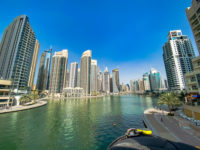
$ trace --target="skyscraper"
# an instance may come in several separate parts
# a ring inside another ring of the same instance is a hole
[[[30,25],[28,17],[26,15],[22,15],[17,17],[16,17],[12,23],[5,29],[0,45],[0,77],[4,78],[5,79],[12,79],[12,89],[14,89],[14,92],[18,92],[19,89],[27,89],[28,85],[29,78],[31,66],[32,64],[32,59],[34,51],[36,39],[35,34],[31,26]]]
[[[192,4],[190,8],[189,6],[186,10],[187,17],[191,27],[193,34],[193,35],[195,39],[196,43],[199,53],[200,53],[200,31],[199,33],[200,29],[200,22],[199,18],[200,10],[200,1],[198,0],[192,0]]]
[[[42,54],[40,59],[39,68],[38,74],[36,87],[39,91],[40,92],[44,90],[48,90],[49,88],[49,83],[50,73],[51,59],[52,53],[52,49],[48,49],[50,50],[45,50]]]
[[[144,91],[150,91],[151,89],[150,84],[149,75],[150,74],[147,73],[143,74],[143,81],[144,87]]]
[[[31,90],[33,88],[33,84],[35,76],[35,73],[37,61],[39,49],[40,45],[38,40],[36,40],[34,48],[34,51],[32,61],[30,72],[28,84],[28,86]]]
[[[66,83],[67,77],[67,71],[68,55],[68,50],[61,50],[63,51],[56,52],[54,53],[52,63],[51,72],[50,81],[50,85],[49,89],[50,93],[62,93],[63,87],[64,89],[64,84]]]
[[[112,77],[112,73],[110,76],[110,93],[113,93],[113,88]]]
[[[133,92],[134,92],[134,81],[132,80],[130,80],[130,91]]]
[[[97,92],[97,60],[93,60],[92,58],[91,63],[91,72],[90,85],[91,89],[90,87],[91,91],[92,92]]]
[[[139,84],[138,80],[136,80],[133,82],[134,86],[134,91],[135,93],[139,92],[140,88],[139,90]]]
[[[200,11],[200,1],[198,0],[192,0],[192,4],[190,8],[189,6],[186,10],[187,17],[190,24],[191,30],[192,28],[193,35],[195,39],[196,43],[199,53],[200,53],[200,18],[199,19]],[[193,71],[192,72],[188,72],[184,74],[184,77],[186,85],[186,89],[188,93],[196,94],[200,94],[200,56],[198,56],[192,60],[193,67]]]
[[[65,88],[69,87],[70,73],[70,71],[68,69],[65,74],[65,78],[63,86]]]
[[[103,91],[106,93],[110,93],[110,75],[108,71],[108,70],[107,66],[104,71],[103,80]]]
[[[175,31],[170,31],[168,35],[168,41],[164,44],[163,49],[163,58],[165,66],[167,76],[168,84],[170,90],[181,90],[185,89],[184,74],[188,72],[192,71],[192,60],[195,56],[195,55],[192,44],[190,40],[187,36],[183,35],[182,34],[181,30],[173,30]]]
[[[91,69],[91,50],[86,50],[88,51],[83,52],[81,59],[80,72],[80,87],[83,88],[84,91],[84,95],[90,95],[90,85]]]
[[[140,79],[138,80],[139,86],[139,91],[140,93],[144,93],[144,89],[145,91],[144,87],[144,83],[142,79]]]
[[[152,68],[151,67],[149,78],[150,78],[150,82],[151,90],[153,91],[157,91],[161,89],[162,87],[161,77],[160,74],[156,69]]]
[[[74,62],[70,64],[70,68],[69,75],[70,73],[69,78],[69,87],[75,88],[76,86],[77,88],[78,74],[78,63],[76,62]]]
[[[98,69],[99,70],[97,76],[98,82],[97,83],[98,91],[101,92],[102,92],[103,88],[103,77],[102,72]]]
[[[80,68],[78,68],[77,83],[77,87],[80,87]]]
[[[120,92],[120,88],[119,77],[119,69],[114,69],[113,71],[112,69],[112,74],[113,88],[113,93],[119,94],[118,93]]]

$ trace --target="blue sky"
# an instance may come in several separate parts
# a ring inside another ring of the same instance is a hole
[[[120,70],[120,81],[123,82],[128,83],[130,79],[136,79],[142,77],[142,73],[149,72],[151,66],[161,72],[162,76],[166,77],[162,56],[162,46],[167,39],[167,35],[170,29],[171,30],[181,29],[183,33],[191,38],[197,55],[197,52],[195,42],[184,10],[191,5],[191,0],[123,0],[62,0],[52,1],[36,0],[32,1],[26,0],[1,0],[0,5],[0,38],[1,38],[4,30],[13,20],[17,15],[25,14],[29,17],[31,25],[33,28],[40,43],[40,50],[38,60],[38,64],[42,52],[52,46],[54,51],[59,51],[63,49],[68,49],[69,53],[69,63],[75,61],[79,62],[83,50],[92,49],[92,58],[98,60],[98,63],[102,71],[107,66],[110,71],[118,66]]]

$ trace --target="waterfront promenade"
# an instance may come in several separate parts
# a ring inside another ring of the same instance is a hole
[[[4,109],[0,110],[0,114],[14,112],[26,110],[35,108],[43,106],[47,104],[47,101],[44,101],[38,100],[37,103],[31,105],[23,106],[21,105],[17,106],[13,106],[8,109]]]
[[[167,113],[169,112],[155,109],[149,109],[144,112],[144,121],[147,127],[152,130],[153,134],[176,142],[180,142],[188,144],[194,146],[199,146],[200,144],[200,127],[197,127],[186,120],[185,120],[181,118],[177,115],[173,116],[168,116]]]

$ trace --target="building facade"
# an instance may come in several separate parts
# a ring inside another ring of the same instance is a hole
[[[97,68],[98,70],[97,64],[97,60],[93,60],[92,58],[91,63],[91,72],[90,85],[91,89],[90,87],[91,93],[96,93],[97,91]]]
[[[113,86],[112,81],[113,83],[112,79],[112,75],[110,75],[110,93],[113,93]]]
[[[68,55],[68,50],[63,50],[59,52],[55,52],[53,56],[52,63],[51,71],[50,82],[49,92],[53,94],[54,93],[62,93],[62,91],[65,85],[67,78],[67,71]]]
[[[193,35],[195,39],[196,43],[199,53],[200,53],[200,18],[199,19],[200,13],[200,1],[194,0],[192,0],[192,4],[190,8],[189,6],[186,10],[187,17],[190,24],[191,30],[192,28]],[[199,94],[200,94],[200,55],[192,60],[193,69],[194,70],[185,74],[186,89],[188,93]]]
[[[21,15],[21,16],[16,17],[12,23],[4,30],[4,32],[0,45],[0,77],[1,77],[5,79],[12,79],[12,88],[14,92],[18,93],[18,90],[24,89],[27,90],[28,86],[30,71],[32,63],[32,60],[34,52],[36,37],[34,32],[29,22],[29,18],[25,15]]]
[[[52,49],[48,49],[50,50],[45,50],[42,54],[40,59],[39,68],[37,80],[36,89],[40,92],[46,90],[50,89],[49,88],[50,71],[51,65],[52,53]]]
[[[133,89],[134,87],[134,93],[135,93],[139,92],[140,88],[139,89],[139,84],[138,80],[134,80],[133,85],[134,83]]]
[[[151,91],[150,80],[149,79],[149,75],[150,74],[147,73],[143,74],[143,78],[144,90],[146,92]]]
[[[156,69],[152,68],[151,68],[149,76],[150,81],[151,91],[158,91],[162,88],[162,84],[160,72],[159,73]]]
[[[113,70],[112,71],[112,75],[113,89],[113,93],[115,94],[119,94],[120,92],[120,88],[119,75],[119,69],[115,69]]]
[[[97,81],[98,79],[97,84],[97,88],[98,92],[102,92],[103,90],[103,76],[102,72],[98,69],[99,70],[97,76]]]
[[[77,87],[80,87],[80,68],[78,68],[77,81]]]
[[[186,89],[188,93],[192,93],[196,94],[200,93],[200,56],[197,57],[192,60],[193,64],[194,71],[189,72],[185,74],[185,80],[187,87],[186,85]]]
[[[166,71],[169,90],[181,90],[185,89],[185,87],[184,74],[193,70],[192,65],[192,60],[195,56],[194,50],[192,44],[190,40],[187,36],[183,35],[182,34],[181,30],[173,30],[175,31],[170,31],[168,35],[168,41],[164,44],[163,49],[163,58],[165,66]]]
[[[69,79],[69,87],[75,88],[76,86],[77,88],[78,74],[78,63],[76,62],[74,62],[70,64]]]
[[[91,70],[91,50],[89,50],[85,51],[82,55],[81,59],[80,72],[80,87],[83,88],[84,92],[85,97],[86,96],[90,95],[90,86]]]
[[[12,97],[10,92],[12,91],[10,90],[12,85],[12,81],[10,80],[6,80],[0,79],[0,108],[5,108],[11,104],[13,103],[13,101],[14,97]]]
[[[110,93],[110,76],[107,66],[104,71],[103,80],[103,91],[106,93]]]
[[[200,16],[199,18],[200,14],[200,1],[198,0],[192,0],[192,4],[190,8],[189,6],[186,10],[186,13],[188,20],[190,24],[191,30],[192,28],[193,35],[195,39],[196,43],[199,53],[200,53]]]
[[[36,65],[37,63],[39,49],[40,45],[38,40],[36,40],[34,48],[34,51],[32,61],[30,72],[28,84],[28,87],[31,89],[33,89],[33,84],[35,76]]]

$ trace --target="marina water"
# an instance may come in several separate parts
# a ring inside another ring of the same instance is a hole
[[[157,98],[134,95],[124,95],[122,96],[108,96],[100,98],[60,100],[48,100],[48,104],[42,107],[24,111],[4,114],[0,114],[0,149],[5,150],[55,150],[104,150],[116,138],[124,134],[128,128],[144,128],[143,119],[143,110],[156,106],[157,102]]]

